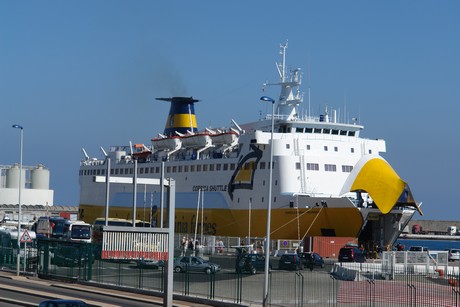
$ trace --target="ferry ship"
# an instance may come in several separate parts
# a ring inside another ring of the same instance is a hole
[[[307,237],[321,236],[352,237],[362,242],[375,242],[381,246],[393,243],[416,212],[422,213],[408,186],[380,154],[387,150],[383,139],[367,139],[359,136],[364,127],[356,120],[340,122],[335,110],[325,109],[323,114],[314,116],[299,109],[305,95],[301,92],[302,71],[298,68],[288,71],[286,64],[286,43],[280,46],[281,61],[276,63],[280,82],[266,85],[281,87],[278,102],[265,96],[261,99],[273,104],[274,111],[255,122],[240,125],[232,119],[232,126],[224,129],[198,129],[195,105],[199,100],[189,97],[156,98],[171,104],[164,131],[151,139],[151,143],[109,147],[108,153],[102,148],[103,158],[90,158],[83,148],[84,158],[80,164],[79,178],[80,190],[79,219],[92,224],[96,218],[105,216],[106,184],[95,181],[95,176],[105,176],[109,157],[111,176],[133,178],[137,170],[137,178],[159,178],[163,166],[165,178],[173,178],[176,183],[175,233],[194,233],[197,227],[206,235],[263,238],[266,233],[270,167],[272,172],[271,207],[271,239],[301,241]],[[111,184],[108,197],[109,217],[132,219],[134,196],[136,190],[136,219],[150,220],[153,225],[160,225],[160,190],[158,186],[125,184]]]

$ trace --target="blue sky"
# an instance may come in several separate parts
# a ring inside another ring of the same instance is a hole
[[[288,66],[303,68],[305,92],[310,77],[312,110],[316,111],[328,106],[347,111],[350,117],[358,117],[365,128],[362,137],[383,138],[387,143],[387,152],[383,155],[410,186],[427,219],[459,220],[460,212],[458,196],[460,165],[460,120],[460,2],[454,1],[101,1],[0,1],[0,102],[2,107],[0,164],[8,165],[19,161],[19,132],[10,125],[17,124],[24,126],[24,165],[43,164],[51,170],[51,188],[55,190],[55,204],[79,205],[78,170],[82,147],[92,156],[101,157],[100,146],[146,143],[163,130],[169,105],[153,98],[177,95],[191,96],[201,100],[196,106],[199,128],[229,126],[231,119],[241,123],[257,120],[260,112],[270,112],[259,102],[263,82],[278,80],[274,62],[279,60],[279,44],[289,40],[287,55]],[[273,87],[263,93],[276,98],[279,90]]]

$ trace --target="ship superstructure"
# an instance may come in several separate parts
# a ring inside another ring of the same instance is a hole
[[[386,150],[385,140],[360,138],[360,132],[365,128],[354,120],[350,123],[340,123],[336,111],[327,108],[320,116],[312,116],[309,111],[303,115],[298,106],[303,102],[303,94],[300,90],[302,74],[300,69],[286,70],[286,45],[281,46],[282,61],[277,64],[280,82],[269,86],[280,86],[281,90],[273,119],[274,123],[273,140],[271,131],[272,113],[259,121],[240,125],[233,121],[233,126],[225,129],[198,129],[194,105],[198,100],[191,97],[157,98],[172,104],[164,132],[153,138],[150,145],[112,146],[107,154],[111,159],[111,176],[133,177],[134,159],[138,162],[137,177],[159,178],[163,164],[166,176],[176,179],[176,198],[175,231],[183,233],[193,233],[198,218],[204,234],[223,236],[265,237],[269,170],[273,167],[271,238],[301,240],[306,237],[319,236],[357,237],[361,241],[373,242],[382,245],[394,242],[414,214],[419,209],[408,186],[379,154]],[[96,218],[104,216],[106,184],[94,182],[94,176],[104,176],[107,168],[106,159],[89,158],[86,152],[80,167],[80,219],[92,223]],[[110,186],[109,205],[109,217],[132,218],[133,187],[127,183]],[[137,187],[137,219],[150,218],[159,225],[159,188],[151,186]],[[196,213],[199,192],[202,196],[203,208],[203,221]],[[270,146],[273,146],[273,164],[270,166]]]

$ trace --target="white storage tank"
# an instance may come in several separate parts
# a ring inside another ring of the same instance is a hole
[[[8,169],[7,168],[6,177],[6,188],[13,188],[18,189],[19,187],[19,178],[20,168],[18,164],[15,164]],[[21,181],[21,188],[25,188],[26,169],[22,168]]]
[[[50,175],[49,170],[44,167],[44,165],[40,164],[30,171],[30,178],[31,182],[30,187],[32,189],[38,189],[49,190]]]

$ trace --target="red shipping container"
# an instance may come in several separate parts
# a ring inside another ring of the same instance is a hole
[[[348,243],[352,243],[357,244],[357,238],[351,237],[310,237],[305,239],[304,246],[305,246],[304,251],[311,251],[316,252],[324,258],[338,258],[339,250]],[[311,245],[311,250],[309,249]]]
[[[66,219],[70,219],[70,217],[71,213],[69,212],[60,212],[59,216],[64,218]]]

